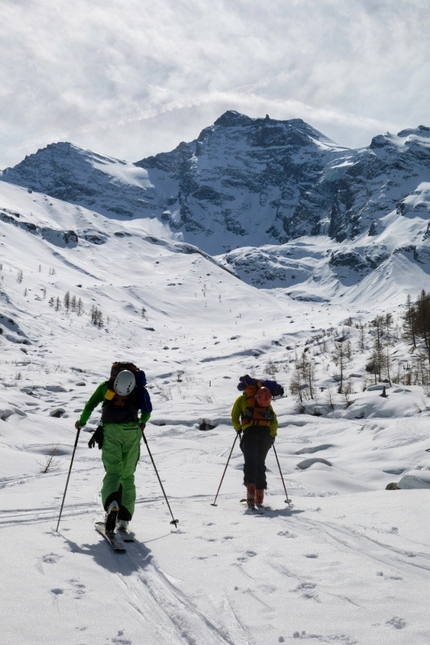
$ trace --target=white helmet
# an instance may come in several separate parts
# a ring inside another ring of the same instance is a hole
[[[121,396],[126,396],[130,394],[134,389],[136,385],[135,375],[129,370],[122,370],[116,377],[113,386],[114,391]]]

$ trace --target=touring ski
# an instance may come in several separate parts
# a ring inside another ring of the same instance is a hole
[[[267,512],[273,511],[273,508],[269,506],[263,505],[256,505],[251,509],[248,506],[248,510],[254,510],[255,514],[264,514],[266,510]],[[288,505],[287,509],[285,510],[289,510],[293,509],[294,505],[292,503],[290,499],[289,499],[285,501]],[[239,501],[246,506],[247,506],[247,500],[244,498]]]
[[[264,508],[260,506],[257,505],[249,506],[246,499],[241,499],[240,502],[246,506],[246,508],[245,512],[248,514],[252,514],[263,515],[264,513]]]
[[[124,542],[122,538],[118,533],[110,532],[107,533],[105,529],[105,524],[102,522],[96,522],[95,528],[104,538],[110,545],[113,550],[118,553],[122,552],[126,552],[126,548]]]
[[[119,528],[117,530],[117,535],[119,535],[123,542],[134,542],[135,540],[135,534],[127,529],[123,529]]]

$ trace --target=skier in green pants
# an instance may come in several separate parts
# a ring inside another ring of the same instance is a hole
[[[126,530],[134,512],[136,495],[134,476],[136,467],[140,456],[140,443],[146,423],[149,419],[152,408],[149,395],[145,387],[146,379],[144,372],[138,369],[131,363],[114,363],[110,379],[100,384],[86,404],[80,417],[74,426],[78,429],[85,425],[96,407],[102,402],[102,413],[101,424],[92,436],[88,444],[91,449],[96,443],[102,451],[102,459],[105,470],[101,493],[103,506],[106,512],[106,532],[114,531],[117,521],[119,530]]]

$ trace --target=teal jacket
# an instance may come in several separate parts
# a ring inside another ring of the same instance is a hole
[[[95,408],[100,404],[104,402],[106,393],[108,389],[107,382],[102,382],[97,388],[85,405],[79,420],[79,426],[85,426]],[[146,424],[150,417],[150,413],[141,411],[139,423]]]

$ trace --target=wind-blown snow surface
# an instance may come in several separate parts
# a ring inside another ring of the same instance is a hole
[[[276,449],[293,507],[289,509],[273,450],[268,457],[267,511],[263,516],[249,516],[238,502],[243,495],[241,453],[236,443],[215,507],[213,503],[235,437],[228,419],[239,375],[269,376],[276,364],[276,378],[288,388],[295,348],[301,351],[308,339],[354,315],[365,321],[391,305],[364,298],[350,305],[293,301],[281,291],[260,291],[244,283],[189,245],[156,239],[141,223],[116,223],[75,207],[0,182],[3,219],[1,225],[0,445],[2,612],[2,644],[84,645],[117,644],[255,645],[288,642],[393,645],[428,645],[428,581],[430,573],[429,502],[429,478],[428,399],[422,387],[392,386],[382,398],[380,389],[362,390],[363,355],[356,356],[355,391],[348,406],[339,399],[331,410],[322,391],[316,396],[323,415],[299,414],[291,394],[274,402],[280,424]],[[74,423],[89,396],[117,358],[131,358],[146,370],[154,411],[145,433],[179,528],[175,528],[144,444],[136,473],[138,496],[133,526],[137,538],[125,554],[114,554],[93,528],[102,516],[99,493],[103,470],[98,449],[88,450],[87,442],[100,417],[94,414],[88,427],[81,431],[59,531],[55,531],[76,433]],[[315,356],[321,388],[334,380],[329,357]],[[84,313],[65,312],[63,299],[66,292],[82,300]],[[103,313],[104,327],[94,327],[88,314],[93,304]],[[401,491],[384,490],[390,481],[399,482]],[[42,473],[55,447],[54,459],[47,473]],[[198,429],[204,420],[215,428],[205,431]]]

